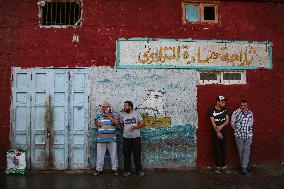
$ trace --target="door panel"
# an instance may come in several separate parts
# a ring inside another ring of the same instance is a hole
[[[16,148],[20,148],[26,150],[26,154],[28,161],[30,158],[30,112],[30,83],[31,75],[30,70],[23,70],[16,68],[13,71],[13,85],[12,92],[13,96],[12,103],[13,105],[11,109],[11,115],[12,119],[11,120],[13,127],[11,131],[11,135],[13,139],[11,142],[11,145]]]
[[[30,80],[31,86],[30,90],[31,92],[31,169],[49,169],[49,158],[48,145],[47,130],[47,126],[51,124],[49,120],[49,112],[50,106],[49,91],[48,80],[49,76],[47,70],[39,69],[31,69],[31,82]]]
[[[89,125],[87,117],[88,117],[88,87],[89,89],[88,82],[88,72],[85,70],[70,70],[71,80],[71,90],[70,99],[71,97],[70,106],[71,111],[70,132],[69,138],[70,144],[70,169],[84,169],[88,168],[89,152],[89,132],[88,125]]]
[[[49,152],[52,159],[52,165],[49,166],[53,169],[68,169],[68,108],[69,96],[68,92],[69,84],[68,80],[69,76],[68,70],[64,69],[60,70],[56,70],[52,69],[54,70],[50,70],[50,79],[51,83],[50,90],[50,97],[52,100],[52,107],[51,105],[52,112],[52,116],[51,120],[52,124],[50,129],[49,144]]]

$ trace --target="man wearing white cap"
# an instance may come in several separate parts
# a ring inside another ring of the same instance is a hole
[[[96,122],[95,124],[98,130],[97,133],[97,154],[96,169],[93,176],[97,176],[101,174],[103,170],[104,160],[106,150],[107,148],[110,154],[113,173],[114,177],[119,175],[118,169],[117,171],[118,166],[117,153],[116,130],[117,118],[115,114],[111,112],[110,105],[107,101],[104,101],[101,106],[102,108],[102,113],[97,114],[96,117]]]
[[[230,172],[231,171],[226,168],[226,132],[225,126],[229,124],[229,117],[227,109],[225,107],[227,99],[223,96],[217,96],[216,100],[216,104],[214,107],[209,110],[209,115],[211,123],[211,131],[212,139],[214,146],[216,164],[216,168],[213,172],[220,174],[221,172],[230,173]]]

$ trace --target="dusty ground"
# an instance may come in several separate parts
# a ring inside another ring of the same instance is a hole
[[[231,174],[214,174],[211,170],[207,169],[200,170],[196,169],[194,170],[180,171],[146,171],[146,175],[141,178],[133,175],[127,178],[121,176],[115,177],[108,171],[97,177],[92,176],[92,172],[60,172],[56,171],[42,172],[30,172],[25,175],[5,175],[1,172],[0,188],[11,189],[25,188],[30,189],[50,189],[79,188],[86,189],[90,188],[95,189],[106,189],[110,188],[121,189],[125,189],[129,188],[136,189],[177,189],[188,188],[192,189],[196,188],[201,189],[213,189],[217,188],[244,189],[259,188],[271,189],[284,189],[284,166],[273,167],[255,167],[247,176],[241,175],[238,169],[233,169]]]

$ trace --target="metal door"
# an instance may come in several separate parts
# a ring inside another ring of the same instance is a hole
[[[58,170],[73,169],[83,169],[88,168],[89,141],[88,139],[89,133],[88,124],[88,109],[87,72],[79,69],[70,70],[68,69],[38,69],[14,69],[14,76],[18,78],[17,83],[13,84],[13,109],[19,112],[19,108],[24,107],[19,105],[15,98],[18,93],[24,95],[25,93],[27,97],[20,97],[29,99],[26,106],[29,107],[27,111],[21,110],[21,114],[26,116],[25,121],[28,122],[26,131],[21,131],[21,133],[25,132],[27,136],[30,136],[30,141],[25,142],[29,157],[29,163],[32,169],[54,169]],[[23,128],[23,125],[17,125],[17,121],[22,119],[13,114],[13,133],[15,133],[13,139],[15,145],[17,146],[17,138],[19,134],[14,128]],[[18,88],[21,83],[21,78],[24,78],[27,86]],[[23,75],[18,75],[24,73],[31,78],[27,78]],[[24,87],[29,89],[23,90]]]

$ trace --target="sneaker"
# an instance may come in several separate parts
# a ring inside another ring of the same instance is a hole
[[[93,175],[95,176],[99,176],[102,172],[103,171],[98,171],[96,169]]]
[[[131,175],[131,173],[129,172],[124,172],[122,175],[123,177],[127,177]]]
[[[144,172],[140,171],[138,173],[137,171],[137,175],[140,177],[142,177],[146,174]]]
[[[114,176],[119,176],[119,172],[116,170],[114,170],[113,173]]]
[[[248,172],[247,168],[242,168],[242,171],[241,171],[243,175],[247,175],[248,173]]]
[[[220,168],[216,168],[212,171],[215,173],[220,174],[221,172]]]
[[[223,167],[222,169],[221,167],[221,171],[224,173],[230,174],[231,172],[231,170],[230,170],[225,167]]]
[[[253,167],[250,165],[247,166],[247,171],[252,171]]]

